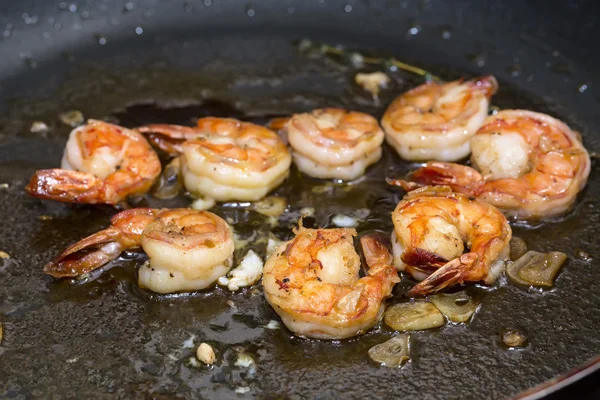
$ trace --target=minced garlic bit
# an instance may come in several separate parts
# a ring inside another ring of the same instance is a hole
[[[5,252],[0,250],[0,259],[9,259],[10,257],[10,255],[9,254]]]
[[[208,198],[199,198],[192,203],[191,206],[192,209],[203,211],[203,210],[207,210],[213,207],[216,203],[214,199]]]
[[[339,227],[344,228],[348,228],[355,227],[358,223],[356,219],[352,217],[346,215],[340,214],[336,214],[332,219],[333,224],[334,224]]]
[[[244,394],[250,391],[250,388],[248,387],[243,387],[239,386],[241,387],[236,387],[235,392],[236,393],[240,394]]]
[[[257,212],[263,215],[271,217],[278,217],[284,213],[287,206],[287,199],[284,197],[276,196],[272,196],[263,199],[263,200],[253,203],[252,208]]]
[[[278,240],[275,236],[271,234],[268,239],[266,251],[266,256],[267,258],[277,251],[277,249],[285,242]]]
[[[34,133],[38,133],[47,132],[49,129],[48,125],[45,122],[41,121],[34,121],[31,126],[30,128],[30,132]]]
[[[270,320],[268,324],[265,327],[265,328],[273,330],[280,329],[280,325],[278,321],[274,320]]]
[[[237,359],[236,360],[234,365],[239,367],[248,368],[254,365],[255,363],[254,359],[249,355],[243,352],[240,352]]]
[[[213,349],[209,344],[205,343],[201,343],[196,352],[196,356],[199,360],[207,365],[212,365],[216,360],[216,356]]]
[[[314,216],[315,212],[315,208],[313,207],[305,207],[300,209],[300,215],[303,217],[310,217]]]
[[[262,275],[263,266],[263,262],[259,256],[252,250],[249,250],[240,263],[236,268],[230,271],[228,275],[219,278],[218,283],[223,286],[227,286],[230,291],[235,291],[242,287],[246,287],[251,285],[258,281]]]
[[[59,115],[59,118],[63,123],[72,127],[76,127],[84,123],[85,119],[85,118],[82,112],[77,110],[72,110],[66,112]]]
[[[385,88],[389,84],[390,80],[389,76],[382,72],[376,72],[372,73],[357,73],[355,76],[355,82],[359,85],[365,90],[371,93],[373,97],[377,97],[379,93],[381,88]]]

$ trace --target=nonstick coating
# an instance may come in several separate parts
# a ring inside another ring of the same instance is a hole
[[[394,334],[383,326],[362,337],[342,342],[309,341],[293,337],[288,330],[265,330],[269,321],[277,318],[265,303],[259,288],[232,294],[216,289],[191,296],[154,297],[132,284],[139,255],[128,254],[96,281],[75,285],[42,275],[42,266],[69,244],[104,227],[115,210],[108,207],[73,206],[29,198],[22,189],[35,169],[57,166],[70,128],[59,121],[59,113],[76,108],[87,117],[106,118],[127,126],[151,122],[192,124],[195,117],[206,115],[232,116],[262,122],[271,117],[328,105],[354,107],[379,116],[395,93],[418,84],[420,79],[398,72],[392,90],[384,93],[379,106],[350,83],[355,70],[334,60],[308,57],[297,52],[296,40],[305,38],[395,57],[426,67],[446,79],[494,73],[502,88],[493,101],[498,107],[526,107],[553,114],[581,132],[589,152],[600,152],[598,76],[594,75],[599,55],[592,50],[598,35],[594,1],[548,5],[544,2],[348,1],[187,1],[123,1],[52,2],[42,1],[3,2],[0,8],[0,29],[5,29],[0,44],[0,184],[2,230],[0,248],[12,257],[0,262],[0,319],[5,333],[0,348],[0,398],[394,398],[507,398],[563,374],[600,355],[600,271],[597,232],[600,225],[600,177],[595,153],[589,183],[574,211],[561,220],[534,227],[516,227],[514,231],[538,251],[561,250],[570,257],[553,290],[525,292],[503,282],[484,296],[483,305],[469,326],[457,325],[411,335],[412,361],[402,369],[379,368],[367,359],[366,350]],[[305,189],[323,186],[322,182],[300,179],[295,172],[290,184],[280,190],[293,207],[315,204],[319,209],[313,224],[327,225],[331,214],[369,207],[375,216],[389,211],[403,193],[381,183],[385,174],[401,174],[412,168],[387,150],[383,162],[369,172],[368,178],[349,192],[338,186],[318,192]],[[213,369],[189,364],[197,345],[203,340],[214,345],[220,360]],[[506,350],[499,344],[499,332],[506,327],[526,331],[530,344],[523,350]],[[216,210],[237,220],[243,232],[266,229],[260,219],[240,209],[221,207]],[[241,349],[256,359],[256,373],[233,365]],[[359,230],[390,230],[389,223],[376,216],[360,223]],[[44,121],[52,127],[48,134],[29,132],[33,121]],[[276,231],[282,238],[288,235],[294,216],[288,216]],[[182,207],[188,202],[183,197],[168,203],[145,202]],[[395,292],[398,299],[409,284],[406,280]]]

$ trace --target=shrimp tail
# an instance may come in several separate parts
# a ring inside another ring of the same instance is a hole
[[[477,259],[477,256],[473,253],[466,253],[460,257],[450,261],[442,267],[418,284],[413,287],[407,294],[412,297],[422,296],[442,290],[445,288],[464,281],[464,277],[469,273]]]
[[[484,180],[480,173],[471,167],[453,163],[439,162],[428,162],[425,166],[418,169],[411,174],[409,181],[403,180],[392,180],[388,179],[388,183],[394,185],[403,187],[406,191],[411,191],[427,185],[444,186],[449,186],[453,191],[470,195],[476,196],[484,182]]]
[[[289,117],[278,117],[270,120],[266,125],[266,127],[276,132],[281,130],[284,129],[287,124],[291,118]]]
[[[128,248],[135,247],[136,244],[128,240],[124,240],[122,232],[114,227],[111,227],[92,235],[74,244],[67,249],[55,259],[44,267],[44,272],[56,278],[75,277],[92,271],[101,267],[117,258],[122,252]]]
[[[373,233],[361,237],[360,242],[366,262],[370,269],[377,266],[391,265],[393,259],[389,249],[389,240],[383,236]]]
[[[383,284],[381,286],[383,297],[390,296],[394,285],[400,281],[397,270],[393,265],[393,258],[389,249],[390,245],[389,240],[381,234],[373,233],[361,237],[360,242],[364,257],[368,268],[367,275],[373,277],[378,277]]]
[[[114,204],[110,201],[105,201],[104,196],[99,195],[103,185],[102,180],[92,174],[70,170],[56,169],[45,169],[36,171],[36,172],[25,189],[28,194],[35,197],[63,202],[84,203],[99,203]]]
[[[171,156],[176,156],[182,154],[182,144],[186,141],[197,138],[202,135],[197,128],[183,126],[164,124],[152,124],[150,125],[142,126],[135,129],[137,131],[145,135],[152,144],[157,147],[166,152]]]

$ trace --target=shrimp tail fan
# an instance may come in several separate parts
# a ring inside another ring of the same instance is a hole
[[[117,229],[112,227],[96,233],[74,244],[68,248],[54,260],[44,267],[44,272],[56,278],[75,277],[92,271],[99,268],[115,259],[124,251],[127,246],[119,240],[122,233]]]
[[[408,180],[396,179],[387,179],[388,184],[399,186],[408,191],[412,191],[424,186],[449,186],[453,191],[471,195],[476,195],[480,187],[484,182],[483,178],[479,172],[470,167],[454,163],[440,162],[428,162],[425,166],[418,169],[411,173]]]
[[[465,277],[468,273],[476,261],[477,257],[474,253],[467,253],[458,258],[450,261],[411,289],[407,294],[412,297],[422,296],[442,290],[447,287],[463,282]]]
[[[84,203],[92,203],[95,196],[91,195],[102,187],[102,180],[91,174],[76,171],[60,169],[45,169],[36,171],[36,172],[25,189],[28,194],[35,197],[63,202]]]

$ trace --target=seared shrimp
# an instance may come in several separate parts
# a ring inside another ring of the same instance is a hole
[[[384,299],[390,295],[394,285],[399,281],[396,269],[392,264],[392,258],[385,246],[372,236],[366,236],[360,239],[368,266],[367,276],[359,278],[360,258],[354,247],[353,238],[356,234],[355,229],[306,229],[300,224],[294,239],[281,245],[278,250],[269,257],[263,269],[263,286],[266,299],[289,329],[299,335],[319,339],[343,339],[364,333],[381,319],[384,308]]]
[[[287,148],[276,133],[264,127],[234,119],[209,117],[198,120],[197,127],[193,128],[170,125],[151,125],[139,128],[140,132],[148,134],[153,142],[173,155],[181,154],[183,179],[186,189],[194,194],[220,201],[255,201],[263,197],[287,178],[291,161],[291,157]]]
[[[158,157],[145,138],[137,132],[112,124],[90,119],[87,124],[72,131],[66,145],[60,169],[38,170],[26,187],[27,194],[42,198],[65,202],[97,204],[116,204],[126,199],[129,195],[142,194],[148,191],[161,171],[161,165]]]
[[[386,134],[386,140],[398,153],[403,159],[415,161],[437,160],[446,161],[455,161],[466,157],[470,152],[470,139],[481,126],[488,113],[489,100],[499,86],[494,76],[486,76],[465,82],[461,80],[443,84],[428,82],[401,95],[392,102],[386,111],[381,122]]]
[[[375,118],[363,113],[334,108],[316,109],[310,113],[294,114],[285,125],[284,130],[287,134],[288,140],[293,150],[294,161],[299,170],[313,177],[325,179],[334,179],[353,180],[363,175],[367,167],[380,159],[382,151],[381,146],[384,139],[384,134]]]
[[[422,281],[410,290],[409,294],[413,296],[425,295],[440,290],[458,283],[483,281],[488,284],[493,283],[502,272],[505,262],[509,255],[509,243],[512,233],[509,223],[502,213],[493,206],[467,195],[453,192],[449,187],[438,186],[422,188],[409,193],[399,203],[392,214],[394,229],[392,236],[393,253],[395,266]]]
[[[110,227],[86,238],[68,248],[53,261],[46,265],[44,271],[51,276],[58,278],[79,276],[97,269],[115,259],[124,251],[130,249],[142,248],[149,257],[149,262],[140,268],[138,276],[139,285],[158,293],[167,293],[204,289],[228,272],[232,264],[234,245],[231,229],[225,221],[213,213],[188,209],[160,210],[144,208],[125,210],[117,214],[112,218]]]
[[[555,216],[563,213],[572,207],[577,195],[585,186],[590,170],[590,159],[588,153],[581,143],[579,135],[559,120],[544,114],[522,110],[505,110],[487,118],[485,124],[472,139],[472,163],[475,169],[461,165],[449,163],[431,162],[414,173],[412,179],[418,184],[438,184],[451,186],[453,190],[475,196],[503,210],[506,215],[523,219],[531,219]],[[408,189],[414,188],[414,184],[401,181],[395,181]]]

